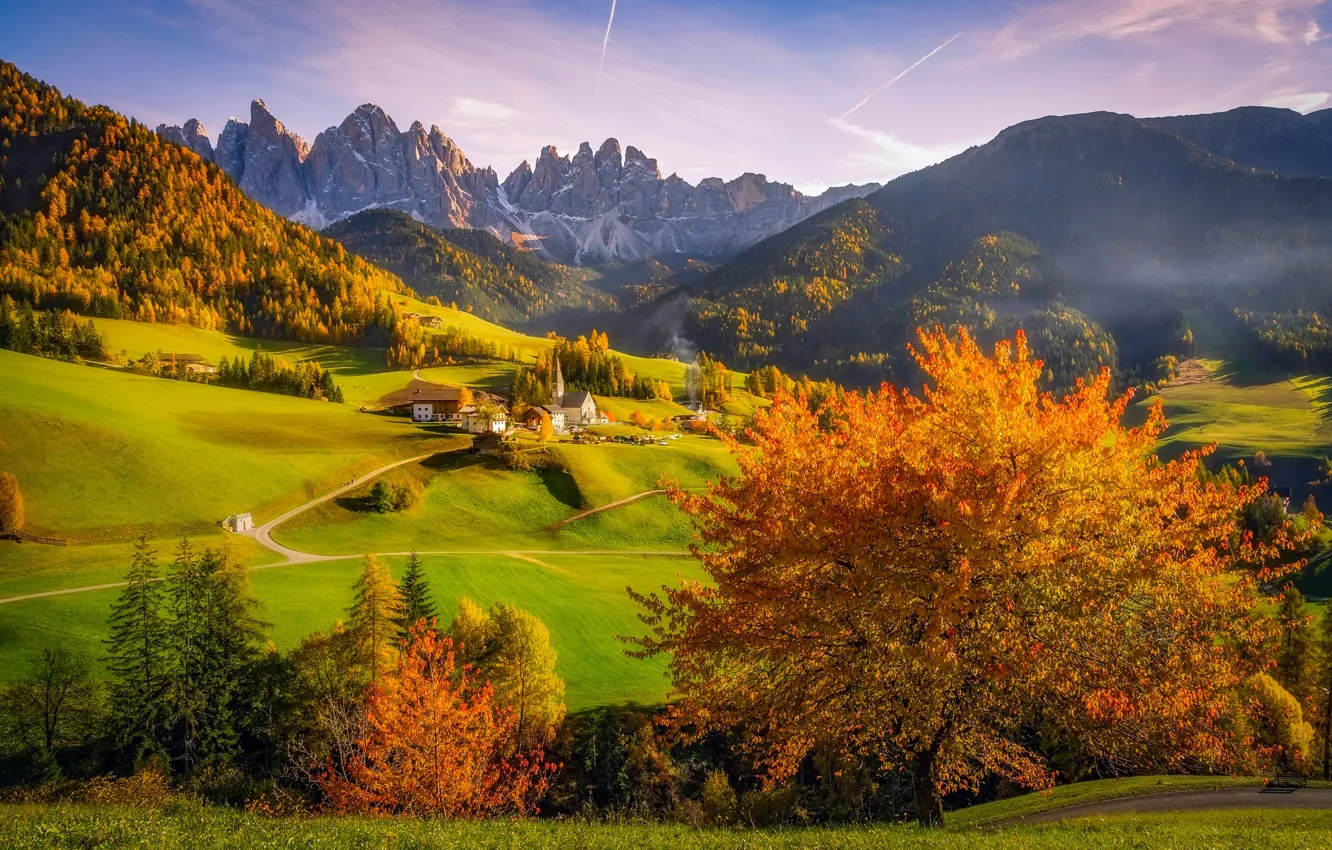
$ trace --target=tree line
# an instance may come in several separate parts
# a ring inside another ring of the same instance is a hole
[[[66,360],[102,360],[108,356],[106,341],[90,319],[81,324],[71,312],[52,309],[37,311],[28,304],[18,304],[9,295],[0,297],[0,347],[21,353]]]
[[[232,361],[223,356],[217,366],[216,381],[219,385],[342,403],[344,399],[343,391],[333,380],[332,373],[315,362],[303,361],[293,365],[276,359],[271,355],[256,349],[252,354],[248,363],[239,355]]]

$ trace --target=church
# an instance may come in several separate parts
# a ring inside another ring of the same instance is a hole
[[[553,391],[553,404],[546,407],[554,420],[556,412],[563,413],[564,427],[605,424],[606,420],[599,415],[593,396],[589,391],[574,390],[566,392],[559,359],[555,358],[555,375]]]

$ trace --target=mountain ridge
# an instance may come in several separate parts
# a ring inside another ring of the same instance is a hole
[[[213,148],[196,118],[180,126],[159,125],[157,133],[216,163],[254,199],[283,215],[318,229],[369,208],[397,208],[440,230],[464,227],[487,230],[500,238],[560,263],[580,265],[639,259],[662,253],[683,253],[713,257],[730,256],[795,223],[847,199],[868,194],[880,184],[834,187],[816,196],[805,196],[788,184],[769,181],[765,175],[748,172],[730,181],[709,177],[692,186],[675,173],[663,178],[656,161],[632,145],[621,152],[619,140],[608,137],[596,151],[585,141],[572,156],[549,144],[538,153],[535,166],[523,161],[501,183],[492,167],[475,167],[458,146],[435,125],[428,132],[418,120],[405,132],[378,106],[367,103],[356,108],[340,125],[324,130],[309,145],[274,117],[262,100],[254,100],[249,123],[231,118]]]

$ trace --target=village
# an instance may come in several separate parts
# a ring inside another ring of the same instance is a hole
[[[503,396],[466,387],[437,385],[415,379],[400,397],[391,399],[385,409],[393,414],[409,416],[413,422],[449,425],[476,436],[472,450],[483,453],[496,452],[502,442],[516,439],[520,433],[541,433],[543,422],[549,422],[551,435],[570,437],[572,442],[583,444],[610,442],[623,444],[667,446],[681,434],[599,434],[588,430],[594,426],[608,426],[616,423],[610,415],[599,410],[592,392],[566,389],[561,367],[557,360],[550,404],[522,406],[515,413]],[[677,427],[690,427],[692,422],[707,426],[707,411],[696,405],[699,409],[671,418]]]

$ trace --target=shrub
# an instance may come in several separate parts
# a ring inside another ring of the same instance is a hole
[[[720,770],[712,770],[708,774],[701,791],[700,803],[707,821],[713,825],[726,825],[734,822],[738,809],[737,796],[724,772]]]
[[[23,501],[16,477],[9,473],[0,473],[0,536],[10,536],[18,534],[24,527],[25,518]]]
[[[369,501],[372,510],[380,513],[399,512],[409,509],[419,503],[423,493],[423,488],[420,481],[412,477],[402,477],[393,479],[381,479],[374,484],[370,492]]]

